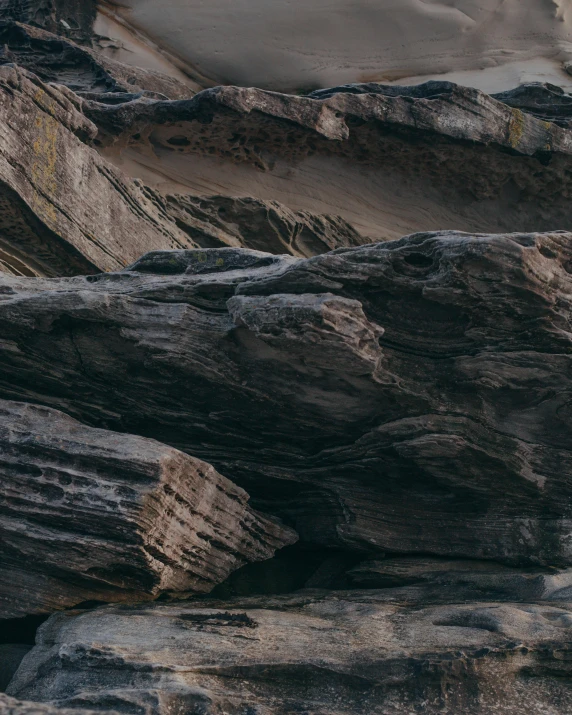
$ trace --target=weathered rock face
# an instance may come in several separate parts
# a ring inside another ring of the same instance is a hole
[[[492,715],[499,712],[515,715],[525,710],[556,715],[572,708],[569,686],[572,612],[568,605],[555,602],[524,603],[510,602],[422,605],[403,588],[380,591],[302,592],[290,596],[241,599],[223,602],[107,607],[88,612],[72,612],[54,616],[39,630],[38,645],[25,659],[9,690],[11,695],[80,708],[114,709],[124,713],[149,713],[153,715],[176,712],[241,715],[282,715],[310,711],[319,715],[431,713]]]
[[[563,96],[555,94],[548,110],[534,117],[534,109],[511,93],[495,97],[447,82],[430,82],[416,87],[389,86],[373,83],[338,87],[301,96],[284,95],[252,88],[220,87],[206,90],[187,101],[172,102],[140,100],[114,105],[86,101],[84,111],[99,128],[105,155],[127,173],[159,189],[163,193],[224,194],[280,201],[293,210],[340,215],[360,233],[375,241],[396,238],[415,231],[455,229],[473,232],[544,231],[566,228],[570,223],[570,188],[572,136],[568,127],[556,123]]]
[[[2,48],[0,55],[0,64],[15,63],[38,76],[43,82],[51,82],[65,86],[82,96],[96,98],[102,101],[119,102],[146,96],[164,99],[184,99],[194,95],[197,85],[183,83],[177,79],[153,70],[129,66],[106,57],[92,48],[79,45],[73,41],[47,31],[18,22],[5,21],[0,23],[0,41]]]
[[[235,198],[224,196],[203,197],[176,195],[166,197],[165,208],[168,215],[173,218],[178,227],[190,236],[193,242],[203,248],[240,247],[277,254],[290,254],[295,256],[308,257],[339,248],[367,244],[368,240],[362,236],[348,223],[338,216],[316,215],[309,212],[294,212],[278,202],[246,198]]]
[[[163,197],[139,182],[126,178],[86,143],[98,133],[96,128],[81,112],[82,100],[63,86],[46,85],[34,75],[11,65],[0,66],[0,97],[5,97],[0,109],[2,161],[0,165],[0,270],[18,275],[41,276],[71,275],[120,269],[150,249],[230,245],[262,247],[275,252],[289,252],[299,255],[311,255],[341,246],[359,245],[365,241],[349,224],[334,216],[315,216],[307,212],[295,213],[277,203],[245,199]],[[3,33],[18,50],[17,57],[35,70],[38,63],[44,68],[43,77],[67,83],[71,88],[90,87],[101,100],[124,102],[136,95],[123,92],[130,79],[122,86],[105,67],[99,67],[86,50],[35,29],[12,23],[0,28],[0,42]],[[46,67],[40,49],[53,59],[53,64]],[[54,43],[59,48],[60,56],[48,53]],[[226,222],[222,216],[226,205],[230,213]],[[105,93],[108,83],[113,91]]]
[[[399,241],[341,250],[305,260],[231,249],[149,254],[124,273],[48,281],[3,277],[0,307],[0,395],[52,405],[91,424],[152,437],[208,460],[250,491],[259,507],[285,517],[307,541],[352,549],[492,559],[509,563],[572,564],[570,545],[570,413],[568,396],[570,368],[571,235],[566,233],[480,236],[449,232],[411,236]]]
[[[94,0],[0,0],[0,20],[16,21],[33,24],[64,36],[74,37],[79,40],[89,40],[92,35],[97,12]]]
[[[337,47],[329,48],[328,70],[336,73],[329,90],[309,76],[288,95],[282,85],[212,87],[207,66],[189,64],[217,24],[216,1],[178,3],[176,17],[184,48],[164,36],[173,23],[173,1],[95,2],[91,0],[0,0],[0,688],[23,700],[0,696],[0,715],[110,712],[128,715],[500,715],[561,715],[571,711],[572,537],[572,233],[561,231],[572,221],[572,94],[538,81],[492,95],[442,80],[406,87],[390,83],[418,64],[432,68],[399,34],[375,28],[386,3],[366,12],[386,69],[395,70],[386,48],[396,41],[414,63],[391,76],[337,71]],[[462,26],[464,59],[485,54],[503,91],[507,58],[518,67],[538,50],[529,22],[551,47],[532,74],[572,72],[563,3],[480,2],[449,1],[391,10],[391,18],[437,17],[440,32],[421,32],[434,49],[443,46],[443,27]],[[234,1],[227,18],[238,35],[245,19],[251,29],[282,4]],[[485,49],[502,25],[519,36],[499,54]],[[351,18],[362,19],[363,3],[353,3],[342,32],[351,41]],[[325,37],[345,0],[319,19]],[[254,48],[257,69],[275,77],[275,64],[260,63],[261,42]],[[188,29],[189,10],[194,29],[212,15],[209,31],[193,37]],[[233,48],[225,48],[210,67],[225,63]],[[310,0],[302,12],[311,14],[322,0]],[[234,75],[249,76],[248,57]],[[271,32],[277,53],[283,27]]]
[[[153,597],[164,591],[207,592],[246,562],[270,558],[276,549],[296,540],[295,534],[275,521],[254,511],[248,505],[248,495],[205,463],[153,441],[85,427],[62,413],[35,405],[0,401],[0,472],[3,478],[0,499],[0,618],[12,618],[28,614],[50,612],[88,600],[111,601]]]
[[[88,711],[76,708],[70,709],[63,709],[45,704],[41,704],[36,702],[23,702],[0,693],[0,715],[96,715],[94,711]],[[108,715],[116,715],[113,711],[107,710]]]
[[[12,66],[2,66],[0,70],[0,111],[2,158],[0,164],[0,261],[6,271],[24,275],[65,275],[121,268],[150,247],[176,248],[193,245],[164,213],[159,202],[140,185],[126,179],[83,142],[96,133],[96,129],[78,109],[79,100],[74,94],[45,85],[33,75]]]

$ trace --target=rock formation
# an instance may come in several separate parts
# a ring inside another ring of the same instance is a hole
[[[405,589],[380,591],[345,591],[336,595],[306,590],[295,595],[192,604],[104,607],[92,612],[72,612],[55,616],[40,630],[37,647],[27,656],[8,691],[15,696],[55,702],[62,707],[89,709],[114,708],[124,713],[189,712],[284,715],[311,710],[319,715],[429,713],[476,713],[567,712],[572,705],[569,688],[572,610],[565,604],[482,603],[420,605]]]
[[[84,601],[136,600],[169,591],[207,592],[248,561],[269,558],[275,549],[297,540],[293,532],[252,511],[247,504],[247,495],[205,463],[150,440],[89,428],[54,410],[28,404],[0,401],[0,455],[4,489],[0,499],[0,618],[9,618],[52,611]]]
[[[75,708],[71,709],[64,709],[37,702],[23,702],[7,696],[0,693],[0,715],[95,715],[95,711],[88,711]],[[110,710],[106,711],[111,715],[116,715]]]
[[[46,281],[8,277],[1,279],[0,326],[4,340],[0,354],[0,396],[42,402],[91,424],[152,437],[209,461],[248,490],[262,507],[289,520],[305,540],[326,545],[407,553],[418,552],[474,558],[491,558],[513,563],[572,564],[568,491],[570,474],[568,386],[570,367],[571,235],[566,233],[477,236],[448,232],[416,235],[398,241],[340,250],[305,260],[231,249],[150,253],[123,273]]]
[[[407,48],[407,67],[383,25],[369,74],[351,41],[341,70],[334,41],[327,69],[314,67],[320,43],[306,42],[303,63],[294,42],[289,61],[278,62],[283,25],[271,32],[278,55],[263,62],[265,42],[245,56],[240,29],[254,7],[263,27],[269,5],[232,6],[237,42],[221,51],[223,0],[187,4],[173,15],[174,0],[114,4],[84,0],[0,0],[0,692],[0,714],[238,715],[459,715],[561,715],[572,710],[570,656],[572,645],[572,215],[572,98],[566,82],[505,82],[535,57],[529,79],[564,77],[569,65],[567,8],[533,1],[525,21],[512,15],[516,3],[405,3],[388,15],[388,2],[379,0],[370,17],[425,18],[420,26],[439,26],[430,40],[449,54],[428,61],[420,39]],[[341,14],[362,26],[364,9],[338,0],[323,19],[334,23]],[[468,49],[462,60],[442,33],[451,26],[463,28]],[[196,28],[213,18],[201,39],[189,27],[188,8]],[[501,57],[494,47],[501,28],[509,52]],[[310,0],[302,10],[310,18],[322,0]],[[430,81],[394,83],[421,73]]]

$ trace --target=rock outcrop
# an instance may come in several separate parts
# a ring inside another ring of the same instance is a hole
[[[477,236],[446,232],[415,235],[398,241],[340,250],[305,260],[234,249],[150,253],[125,272],[47,281],[6,277],[1,279],[0,325],[3,341],[0,353],[0,396],[48,404],[93,425],[152,437],[209,461],[248,490],[260,508],[284,517],[306,541],[351,549],[491,559],[516,564],[571,565],[569,489],[571,470],[569,434],[570,316],[572,236],[566,233]]]
[[[26,657],[8,692],[13,696],[57,703],[60,707],[89,708],[155,715],[172,712],[280,715],[310,711],[319,715],[400,715],[411,712],[483,715],[529,712],[564,713],[572,707],[569,691],[572,612],[566,603],[479,602],[426,605],[401,588],[380,591],[306,592],[280,597],[248,598],[222,602],[121,606],[55,615],[40,629],[36,648]]]
[[[390,9],[383,0],[368,11],[378,53],[367,61],[389,73],[356,72],[351,20],[363,21],[364,4],[335,0],[318,21],[325,37],[343,10],[348,59],[325,89],[322,79],[337,67],[338,48],[329,48],[327,67],[313,71],[314,42],[301,60],[297,41],[276,69],[282,26],[243,53],[220,44],[227,20],[237,35],[297,4],[235,0],[224,20],[216,14],[226,0],[178,3],[149,0],[0,0],[0,694],[0,715],[95,715],[460,715],[562,715],[572,710],[572,232],[572,95],[545,78],[572,74],[567,11],[562,2],[532,2],[524,14],[518,0],[404,4]],[[458,34],[463,40],[463,73],[427,58],[376,19],[423,18],[433,52]],[[251,86],[253,56],[257,73],[305,78],[293,88],[281,82]],[[541,58],[525,82],[505,83],[505,74],[532,58]],[[241,57],[231,74],[241,86],[212,86],[229,57]],[[490,49],[502,27],[511,27],[502,54]],[[419,85],[411,75],[420,67],[442,71]],[[296,19],[313,12],[322,0],[307,0]],[[275,57],[260,62],[270,44]]]
[[[45,69],[44,78],[63,82],[66,75],[68,87],[44,83],[35,75],[14,65],[0,65],[0,121],[4,129],[0,138],[0,270],[18,275],[39,276],[73,275],[121,269],[150,249],[169,249],[224,245],[254,247],[306,256],[343,246],[359,245],[367,240],[340,218],[293,212],[275,202],[264,202],[253,199],[198,198],[192,196],[164,197],[141,183],[127,178],[88,144],[97,135],[97,127],[82,113],[83,100],[69,89],[96,83],[101,101],[120,101],[130,107],[141,94],[126,94],[106,70],[94,66],[86,49],[68,46],[38,30],[13,24],[0,30],[21,40],[19,59],[35,70],[39,61]],[[63,56],[54,58],[54,65],[47,67],[38,58],[34,42],[39,43],[45,53],[55,42]],[[227,221],[221,216],[226,205],[230,213]],[[112,92],[103,92],[109,82]]]
[[[180,248],[194,245],[163,212],[160,205],[141,185],[126,179],[84,142],[97,133],[95,126],[79,111],[79,99],[73,94],[42,83],[36,76],[14,66],[1,66],[0,71],[0,122],[2,126],[0,173],[0,259],[3,270],[22,275],[66,275],[121,268],[151,247]]]
[[[294,212],[276,201],[264,201],[252,198],[235,198],[227,196],[202,197],[189,195],[166,196],[165,210],[181,230],[188,234],[192,241],[202,248],[241,247],[276,254],[289,254],[302,257],[309,257],[340,248],[362,245],[370,242],[339,216],[316,215],[306,211]]]
[[[69,709],[64,709],[49,705],[35,702],[23,702],[0,693],[0,715],[96,715],[96,711],[89,711],[77,708]],[[108,715],[116,715],[113,711],[107,710]]]
[[[154,441],[85,427],[62,413],[35,405],[0,401],[0,472],[3,478],[0,499],[0,618],[13,618],[33,613],[48,613],[86,601],[112,601],[146,599],[167,591],[209,592],[235,569],[250,561],[270,558],[276,549],[297,540],[295,534],[275,521],[251,510],[246,493],[216,472],[210,465]]]
[[[153,70],[134,67],[116,61],[89,47],[79,45],[71,40],[36,27],[13,21],[0,22],[0,41],[2,48],[0,55],[0,64],[13,63],[37,75],[42,81],[65,86],[84,97],[113,102],[127,101],[145,96],[163,99],[187,99],[195,93],[197,87],[191,83],[186,84],[170,76]]]
[[[219,87],[206,90],[185,101],[137,100],[114,105],[85,101],[84,112],[98,127],[104,155],[126,172],[165,193],[224,194],[279,201],[293,210],[340,215],[369,240],[394,239],[415,231],[457,229],[472,232],[545,231],[566,228],[570,222],[571,131],[547,111],[538,115],[514,94],[493,96],[447,82],[430,82],[411,88],[373,83],[341,86],[299,97],[243,87]],[[559,108],[559,94],[552,106]]]

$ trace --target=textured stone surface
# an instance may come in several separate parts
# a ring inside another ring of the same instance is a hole
[[[9,689],[10,695],[82,708],[114,708],[120,712],[159,714],[176,712],[239,715],[283,715],[307,711],[318,715],[430,713],[492,715],[500,712],[513,715],[524,711],[557,715],[568,711],[572,705],[569,685],[572,612],[566,603],[473,602],[424,605],[401,589],[378,591],[306,592],[280,597],[248,598],[222,602],[106,607],[90,612],[74,612],[53,616],[39,631],[37,647],[25,658]]]
[[[153,597],[164,591],[208,592],[246,562],[270,558],[276,549],[296,540],[296,535],[275,521],[250,509],[247,494],[205,463],[151,440],[89,428],[54,410],[29,404],[0,401],[0,467],[3,488],[0,497],[0,618],[12,618],[26,614],[50,612],[88,600],[111,601]]]
[[[0,144],[2,152],[0,160],[0,264],[5,270],[26,275],[66,275],[121,268],[150,248],[179,248],[193,245],[188,239],[162,211],[160,203],[140,185],[127,179],[84,143],[97,130],[78,110],[78,97],[67,90],[60,90],[43,83],[33,75],[13,66],[2,66],[0,70]]]
[[[370,242],[358,233],[349,223],[336,216],[315,215],[309,212],[294,212],[278,202],[257,200],[253,198],[236,198],[225,196],[203,197],[176,195],[166,197],[165,209],[180,229],[187,233],[197,246],[207,248],[230,247],[240,247],[272,253],[308,257],[339,248],[365,244]]]
[[[100,126],[101,137],[109,142],[137,132],[147,136],[156,129],[155,139],[168,145],[174,133],[172,126],[181,134],[181,123],[200,122],[214,130],[224,131],[224,125],[238,127],[240,120],[247,121],[252,114],[251,131],[256,132],[271,128],[274,121],[276,129],[282,128],[282,141],[291,153],[301,156],[312,150],[311,142],[321,138],[346,142],[365,124],[377,122],[454,139],[475,141],[482,144],[492,144],[528,156],[545,151],[570,155],[572,151],[572,135],[559,126],[539,120],[531,114],[521,112],[478,90],[462,87],[449,82],[429,82],[415,87],[390,86],[379,84],[351,85],[316,91],[307,96],[285,95],[253,88],[220,87],[204,90],[191,99],[174,102],[155,101],[101,106],[95,103],[86,107],[87,115]],[[197,150],[197,140],[202,139],[206,147],[204,132],[189,131],[188,145],[171,142],[170,146],[187,146],[189,151]],[[309,133],[300,146],[291,140],[292,134],[286,131],[285,119],[300,131]],[[233,154],[236,159],[255,162],[264,160],[238,146]],[[375,143],[370,149],[375,160],[377,153]],[[166,125],[162,134],[158,125]]]
[[[79,40],[89,40],[92,35],[94,22],[96,18],[96,3],[92,0],[0,0],[0,20],[27,22],[64,36],[74,37]]]
[[[286,517],[306,541],[353,549],[491,559],[513,563],[570,565],[570,404],[570,321],[572,241],[570,233],[475,235],[448,232],[410,236],[395,242],[344,249],[305,260],[234,249],[151,253],[124,273],[51,281],[6,277],[1,280],[0,327],[3,340],[0,355],[0,395],[44,403],[96,425],[156,438],[209,461],[248,490],[260,508]]]
[[[66,86],[82,96],[96,97],[101,101],[119,102],[144,96],[166,99],[185,99],[196,93],[192,87],[157,71],[129,66],[108,58],[90,47],[78,45],[71,40],[41,29],[17,22],[3,21],[0,25],[0,41],[2,48],[0,55],[0,63],[14,63],[37,75],[43,82],[52,82]]]
[[[35,702],[24,702],[10,697],[0,693],[0,715],[96,715],[96,711],[89,711],[76,708],[70,709],[64,708],[64,709],[49,705]],[[113,711],[105,710],[109,715],[114,715]]]
[[[221,87],[205,90],[189,100],[176,102],[140,100],[115,105],[87,102],[83,110],[98,125],[107,156],[129,175],[140,178],[164,193],[225,194],[280,201],[291,209],[339,215],[372,240],[398,238],[410,232],[450,228],[474,232],[545,231],[565,228],[571,223],[570,201],[572,166],[572,133],[557,120],[559,95],[553,102],[554,111],[535,116],[509,93],[510,106],[480,91],[445,82],[430,82],[412,88],[372,83],[337,87],[303,96],[285,95],[253,88]]]

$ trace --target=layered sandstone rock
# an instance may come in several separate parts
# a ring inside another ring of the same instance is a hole
[[[151,440],[86,427],[60,412],[29,404],[0,401],[0,472],[3,478],[0,499],[0,618],[13,618],[33,613],[47,613],[88,600],[113,601],[155,597],[165,591],[208,592],[237,568],[250,561],[270,558],[276,549],[297,540],[295,534],[272,519],[253,511],[248,504],[248,495],[203,462]]]
[[[0,395],[48,404],[95,425],[152,437],[207,460],[247,489],[264,509],[285,517],[308,542],[351,549],[491,559],[516,564],[571,565],[569,489],[571,473],[569,433],[570,313],[572,244],[570,233],[479,235],[445,232],[410,236],[399,241],[340,250],[304,260],[237,249],[150,253],[125,272],[51,281],[5,277],[1,280],[0,323],[3,339],[0,355]]]
[[[90,612],[72,612],[52,617],[40,630],[37,647],[26,657],[8,692],[17,697],[32,698],[68,707],[160,715],[174,711],[240,715],[281,715],[309,711],[320,715],[397,715],[406,712],[489,715],[499,712],[516,715],[524,710],[554,714],[568,711],[572,704],[569,690],[572,611],[566,603],[489,602],[425,604],[405,589],[388,589],[384,591],[306,592],[280,597],[247,598],[226,602],[188,603],[107,607]]]
[[[114,105],[85,101],[83,110],[98,127],[102,153],[124,171],[166,194],[249,196],[281,202],[293,211],[340,215],[361,234],[374,241],[398,238],[414,231],[453,229],[475,232],[544,231],[566,228],[570,222],[570,189],[572,134],[560,117],[566,106],[566,95],[556,95],[538,112],[531,97],[551,90],[531,87],[520,98],[509,93],[495,97],[447,82],[431,82],[415,87],[391,86],[373,83],[341,86],[303,96],[285,95],[253,88],[221,87],[206,90],[185,101],[137,100]]]
[[[337,0],[320,14],[320,33],[311,24],[322,1],[232,4],[146,0],[96,3],[91,0],[0,0],[0,692],[0,714],[76,712],[144,715],[403,715],[519,715],[524,711],[553,715],[570,711],[572,588],[571,426],[572,242],[570,201],[572,169],[569,20],[562,3],[503,1],[391,4],[380,0],[374,10]],[[270,16],[276,25],[244,50],[244,28],[259,33]],[[284,24],[284,10],[297,17],[296,39]],[[411,85],[420,68],[432,81]],[[334,26],[342,16],[343,53]],[[234,81],[238,86],[213,86],[213,78]],[[527,84],[506,81],[514,70]]]
[[[0,55],[0,64],[15,63],[38,76],[41,80],[66,86],[81,96],[93,97],[105,101],[120,101],[123,95],[123,99],[147,96],[165,99],[182,99],[191,97],[198,87],[190,81],[186,83],[170,76],[150,69],[134,67],[110,59],[90,47],[79,45],[69,39],[33,26],[9,20],[2,21],[0,14],[0,41],[2,48]]]
[[[79,100],[74,94],[44,84],[35,76],[14,66],[0,66],[0,122],[2,126],[0,172],[0,264],[4,270],[21,275],[66,275],[121,268],[151,247],[177,248],[194,245],[165,214],[159,202],[140,185],[125,178],[85,143],[98,130],[79,110]]]

